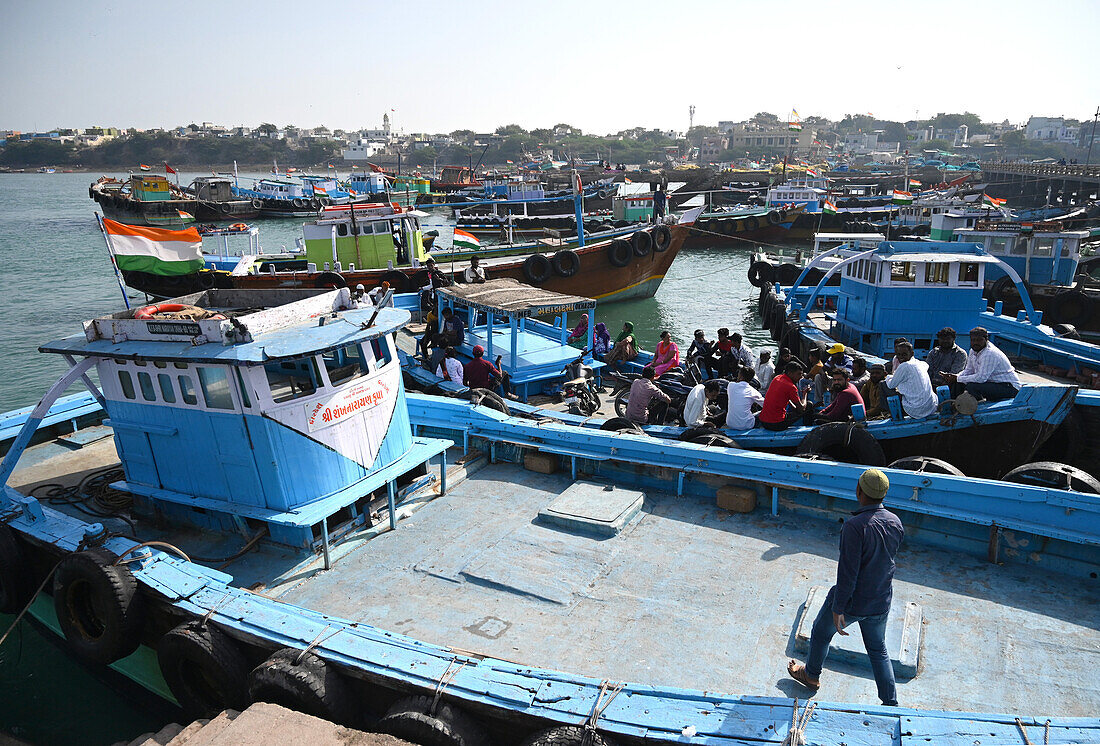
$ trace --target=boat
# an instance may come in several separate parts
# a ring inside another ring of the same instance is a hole
[[[238,265],[232,273],[207,270],[173,278],[169,287],[157,276],[123,274],[127,285],[159,298],[215,287],[260,288],[373,287],[387,281],[397,293],[428,286],[427,260],[434,257],[441,266],[467,261],[477,252],[491,278],[511,278],[553,291],[605,300],[650,297],[655,293],[690,229],[692,215],[686,214],[681,223],[595,236],[598,240],[573,247],[567,242],[547,239],[530,243],[491,248],[487,250],[427,251],[419,220],[424,213],[394,205],[358,203],[323,208],[319,217],[303,226],[303,253],[289,258],[254,257],[248,265]],[[462,272],[451,271],[457,281]]]
[[[744,249],[746,244],[756,242],[776,242],[792,240],[791,230],[803,213],[804,207],[799,205],[780,209],[770,209],[755,208],[741,209],[733,208],[703,212],[697,220],[688,243],[688,248],[700,248],[718,245],[731,245]]]
[[[351,192],[341,188],[334,177],[303,175],[297,180],[270,178],[256,179],[250,187],[242,187],[238,183],[230,187],[234,196],[249,201],[262,217],[313,217],[325,206],[347,204],[356,200]]]
[[[130,225],[165,226],[180,226],[191,222],[224,221],[246,221],[256,218],[261,212],[249,200],[236,198],[232,191],[232,182],[226,177],[197,177],[187,189],[177,188],[163,176],[146,174],[133,174],[125,181],[103,176],[89,187],[89,196],[99,204],[105,216]]]
[[[1099,696],[1080,684],[1095,669],[1100,632],[1091,622],[1100,592],[1090,578],[1100,567],[1100,503],[1096,494],[890,468],[887,504],[906,525],[887,640],[904,707],[876,705],[859,644],[837,637],[819,699],[776,681],[788,656],[799,652],[835,569],[837,523],[852,507],[861,467],[587,429],[554,419],[511,416],[466,401],[404,392],[391,336],[409,317],[401,310],[357,305],[347,289],[327,291],[213,291],[172,300],[191,308],[185,320],[160,307],[121,312],[87,321],[82,333],[42,345],[71,365],[24,420],[2,463],[0,596],[8,613],[24,610],[60,636],[70,654],[93,668],[112,667],[199,718],[269,700],[342,724],[422,740],[424,732],[452,734],[431,743],[774,743],[799,741],[848,744],[1082,742],[1100,741]],[[65,438],[28,446],[63,391],[82,380],[108,417]],[[60,484],[52,499],[35,485]]]

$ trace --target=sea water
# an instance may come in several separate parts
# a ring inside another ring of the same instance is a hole
[[[59,356],[38,353],[38,345],[50,340],[81,333],[83,321],[124,308],[123,297],[94,215],[99,206],[87,194],[98,173],[49,174],[0,174],[0,348],[4,352],[0,378],[0,412],[35,403],[67,366]],[[24,621],[0,649],[0,730],[37,744],[110,743],[160,728],[177,714],[167,707],[150,706],[149,700],[113,677],[106,677],[73,661],[34,625]],[[703,328],[711,340],[721,325],[742,333],[754,352],[775,347],[755,316],[757,292],[745,279],[753,248],[708,248],[680,252],[655,297],[598,306],[596,316],[615,336],[624,321],[633,321],[641,346],[652,350],[662,330],[668,330],[685,353],[695,328]],[[301,219],[258,220],[261,246],[266,251],[291,250],[301,235]],[[434,211],[424,221],[425,230],[439,229],[441,247],[450,244],[451,225],[443,211]],[[131,304],[144,304],[145,295],[128,289]],[[186,186],[198,174],[180,173],[180,182]],[[0,635],[13,618],[0,615]]]

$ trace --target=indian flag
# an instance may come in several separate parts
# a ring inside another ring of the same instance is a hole
[[[454,236],[452,244],[453,248],[458,248],[470,250],[475,250],[480,249],[480,242],[477,237],[470,233],[456,228],[454,231]]]
[[[800,121],[800,117],[795,109],[791,111],[788,123],[788,129],[791,131],[802,131],[802,125]]]
[[[908,179],[908,186],[910,189],[914,188],[918,188],[922,186],[922,183],[918,180],[912,179]]]
[[[328,193],[326,189],[317,184],[313,184],[313,191],[314,195],[321,195],[328,196]]]
[[[913,200],[912,194],[910,192],[897,190],[893,190],[892,197],[892,202],[895,204],[912,204]]]
[[[112,254],[119,269],[125,271],[136,271],[165,276],[191,275],[204,267],[204,261],[201,251],[201,239],[196,229],[192,227],[182,230],[170,230],[161,228],[127,225],[105,218],[102,222]]]
[[[823,202],[822,209],[823,214],[837,214],[837,209],[834,203],[831,200],[827,199]]]
[[[806,174],[811,177],[819,177],[820,173],[816,169],[807,167]]]
[[[177,214],[182,221],[195,221],[195,216],[185,211],[177,210]]]
[[[142,171],[150,171],[151,167],[145,164],[139,164],[139,169]]]
[[[997,209],[1005,206],[1007,199],[999,199],[983,193],[982,202],[982,206]]]

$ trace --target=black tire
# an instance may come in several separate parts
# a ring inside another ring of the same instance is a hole
[[[22,549],[12,529],[5,525],[0,525],[0,613],[17,614],[30,602],[34,590]]]
[[[937,458],[921,456],[908,456],[896,460],[888,465],[888,468],[914,471],[926,473],[945,474],[959,476],[966,476],[961,470],[949,463]]]
[[[756,287],[762,287],[765,283],[774,282],[775,276],[775,267],[770,263],[763,260],[758,260],[750,265],[748,272],[748,279],[751,284]]]
[[[196,276],[196,283],[199,288],[203,290],[209,290],[216,286],[216,281],[215,272],[208,270],[198,272]]]
[[[670,246],[672,238],[672,233],[670,228],[666,225],[658,225],[653,232],[653,247],[656,252],[665,252]]]
[[[715,447],[738,448],[739,446],[735,441],[722,433],[714,432],[697,435],[690,440],[690,442]]]
[[[749,232],[757,230],[760,226],[759,217],[753,216],[743,220],[743,231]]]
[[[600,426],[600,430],[607,431],[622,432],[634,434],[644,434],[644,430],[636,423],[621,416],[617,416],[608,419]]]
[[[1050,321],[1082,327],[1087,326],[1093,316],[1094,304],[1091,298],[1082,291],[1078,290],[1067,290],[1058,294],[1053,298],[1048,307],[1048,314],[1051,318]]]
[[[841,422],[823,424],[816,427],[805,437],[796,449],[796,455],[813,454],[820,454],[840,461],[878,467],[885,466],[885,456],[880,443],[866,429]]]
[[[188,715],[195,719],[212,716],[225,709],[244,710],[249,704],[249,665],[232,639],[212,625],[195,620],[181,624],[169,631],[158,643],[157,652],[160,669],[171,691]]]
[[[618,419],[620,418],[632,422],[625,415],[629,400],[630,388],[625,388],[616,395],[614,401],[614,408]]]
[[[314,287],[319,288],[343,288],[347,286],[347,282],[343,276],[336,272],[326,271],[319,274],[314,283]]]
[[[494,392],[488,389],[480,388],[474,388],[469,390],[469,399],[473,404],[483,406],[500,412],[509,416],[510,412],[507,402],[504,399]]]
[[[263,201],[258,198],[253,198],[251,201],[252,207],[257,210],[263,208]]]
[[[520,746],[617,746],[616,742],[607,736],[595,731],[587,731],[584,727],[571,725],[554,727],[529,735]]]
[[[314,198],[309,201],[309,206],[314,210],[320,210],[322,204],[319,198]]]
[[[550,259],[541,254],[532,254],[525,259],[522,267],[524,275],[528,282],[534,285],[541,285],[549,279],[553,270]]]
[[[1034,462],[1015,468],[1002,477],[1002,481],[1038,486],[1060,490],[1070,490],[1093,494],[1100,494],[1100,481],[1082,470],[1069,465],[1057,462]]]
[[[1011,307],[1018,306],[1020,302],[1020,297],[1015,287],[1013,279],[1007,275],[1005,275],[994,282],[989,291],[989,299],[993,304],[1000,300],[1006,309]]]
[[[779,225],[782,221],[782,217],[778,210],[772,210],[767,213],[766,218],[768,224],[772,226]]]
[[[556,274],[562,277],[570,277],[576,274],[580,270],[581,262],[580,258],[576,251],[565,249],[556,252],[551,260],[552,268]]]
[[[439,702],[434,713],[431,713],[433,698],[428,696],[415,696],[402,699],[393,704],[375,726],[376,731],[407,740],[423,746],[489,746],[490,738],[482,726],[458,707],[447,702]]]
[[[775,276],[780,284],[789,288],[797,279],[803,270],[795,264],[788,262],[784,262],[777,268]]]
[[[600,199],[604,200],[608,199],[611,195],[611,191],[605,188],[598,190],[596,196]]]
[[[113,565],[119,557],[108,550],[97,548],[71,554],[61,561],[54,574],[53,593],[58,622],[71,650],[82,660],[93,663],[110,664],[133,653],[139,647],[144,619],[144,601],[132,572],[124,565]]]
[[[633,250],[630,243],[623,239],[616,239],[609,244],[607,250],[608,256],[608,260],[614,267],[624,267],[630,264],[633,254]]]
[[[389,270],[381,276],[381,281],[389,282],[391,288],[395,294],[408,292],[410,283],[409,277],[403,272],[396,270]]]
[[[1081,336],[1076,327],[1071,324],[1056,323],[1052,325],[1052,329],[1057,337],[1080,340]]]
[[[635,231],[630,238],[630,242],[634,255],[641,258],[649,255],[652,248],[652,239],[647,231]]]
[[[590,393],[586,391],[581,391],[578,396],[578,409],[586,416],[591,417],[600,408],[601,402],[598,394],[594,392]]]
[[[778,303],[772,313],[771,320],[768,328],[771,338],[775,341],[780,341],[784,335],[787,327],[786,308]]]
[[[277,651],[250,672],[249,677],[249,694],[252,702],[265,702],[275,704],[341,724],[352,724],[355,713],[354,702],[345,682],[333,665],[314,654],[291,648],[285,648]],[[300,655],[302,662],[296,663]]]
[[[303,209],[306,204],[304,200],[300,198],[294,198],[292,201],[292,205],[297,209]]]

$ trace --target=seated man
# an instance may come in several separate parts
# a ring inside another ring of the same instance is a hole
[[[714,353],[717,359],[718,375],[721,377],[728,377],[732,374],[736,374],[737,366],[735,358],[732,354],[733,342],[730,337],[728,328],[722,327],[717,330],[717,338],[713,345]]]
[[[663,421],[667,406],[671,401],[670,397],[662,391],[654,382],[654,368],[647,367],[642,370],[642,377],[634,381],[631,385],[628,404],[625,414],[627,419],[640,424],[659,423]],[[655,399],[659,404],[651,408],[651,404]]]
[[[683,418],[686,426],[690,428],[697,428],[716,424],[719,418],[709,415],[708,405],[718,400],[721,390],[722,382],[716,378],[693,386],[685,401]]]
[[[949,373],[942,374],[944,379],[949,382],[957,382],[963,384],[963,389],[977,398],[992,401],[999,401],[1014,398],[1021,385],[1019,378],[1007,356],[988,340],[988,331],[981,327],[976,327],[970,331],[971,352],[962,371],[956,375]]]
[[[743,344],[743,336],[739,333],[734,333],[730,336],[731,346],[729,352],[735,359],[739,366],[755,369],[755,361],[754,356],[751,350],[747,345]]]
[[[446,380],[461,384],[464,379],[464,367],[453,347],[446,347],[444,354],[444,359],[435,371],[436,375]]]
[[[508,375],[496,366],[484,359],[484,349],[480,344],[473,347],[473,359],[463,367],[463,381],[469,388],[484,388],[492,390],[499,390],[507,396],[509,387]],[[498,355],[498,364],[500,359]]]
[[[765,397],[750,384],[754,376],[752,369],[748,368],[741,368],[738,380],[730,382],[727,387],[728,406],[725,424],[727,428],[734,430],[747,430],[753,428],[756,424],[756,419],[753,412],[754,406],[758,409],[765,403]]]
[[[715,357],[715,346],[713,342],[707,340],[703,329],[697,329],[694,333],[694,338],[687,352],[687,360],[696,364],[701,369],[705,369],[709,378],[714,378],[717,365],[717,361]]]
[[[425,266],[428,273],[429,287],[433,289],[450,286],[452,283],[437,267],[436,261],[431,257],[425,262]]]
[[[388,281],[384,281],[379,285],[372,289],[367,295],[372,305],[377,306],[382,302],[390,288],[390,284]],[[393,305],[392,295],[387,305],[391,308]]]
[[[851,409],[854,404],[865,404],[860,393],[850,381],[850,375],[846,369],[839,367],[832,371],[830,389],[833,398],[830,404],[824,408],[816,418],[818,423],[833,422],[848,422],[851,418]]]
[[[826,350],[828,356],[822,363],[823,370],[813,376],[815,391],[814,401],[820,404],[824,399],[824,393],[831,384],[831,373],[838,368],[851,372],[853,362],[851,357],[846,354],[846,347],[841,343],[835,343]]]
[[[448,347],[445,337],[439,332],[435,332],[430,329],[424,336],[429,340],[425,346],[422,364],[425,369],[434,372],[444,361]]]
[[[937,333],[936,344],[929,352],[926,357],[931,381],[933,388],[943,385],[952,386],[952,395],[956,394],[955,388],[961,389],[956,382],[949,382],[942,374],[959,374],[967,364],[967,353],[956,344],[956,331],[950,327],[945,327]]]
[[[443,319],[441,331],[447,346],[459,346],[464,342],[465,334],[465,327],[461,317],[457,314],[450,307],[446,307],[442,311]]]
[[[886,377],[885,364],[875,363],[868,368],[869,378],[860,388],[860,394],[865,406],[867,419],[877,419],[889,417],[889,412],[883,391],[883,383]]]
[[[799,383],[802,378],[802,367],[798,362],[788,362],[783,374],[775,376],[769,387],[762,404],[762,409],[757,418],[761,426],[769,430],[778,431],[786,429],[801,418],[807,406],[806,394],[800,394]],[[788,413],[788,403],[793,409]]]
[[[853,356],[850,382],[859,390],[870,378],[867,367],[866,359],[859,355]]]
[[[475,255],[471,257],[470,266],[464,271],[464,281],[469,284],[478,284],[486,282],[487,278],[487,274],[484,268],[480,266],[480,257]]]
[[[914,358],[913,346],[906,340],[895,344],[895,354],[898,362],[892,374],[886,377],[884,384],[887,388],[886,396],[900,395],[904,414],[917,418],[924,418],[936,413],[938,406],[938,400],[932,388],[927,372],[927,363]]]
[[[760,390],[766,391],[775,375],[775,366],[770,362],[771,356],[770,350],[763,350],[760,354],[759,361],[756,367],[756,378],[760,386]]]

